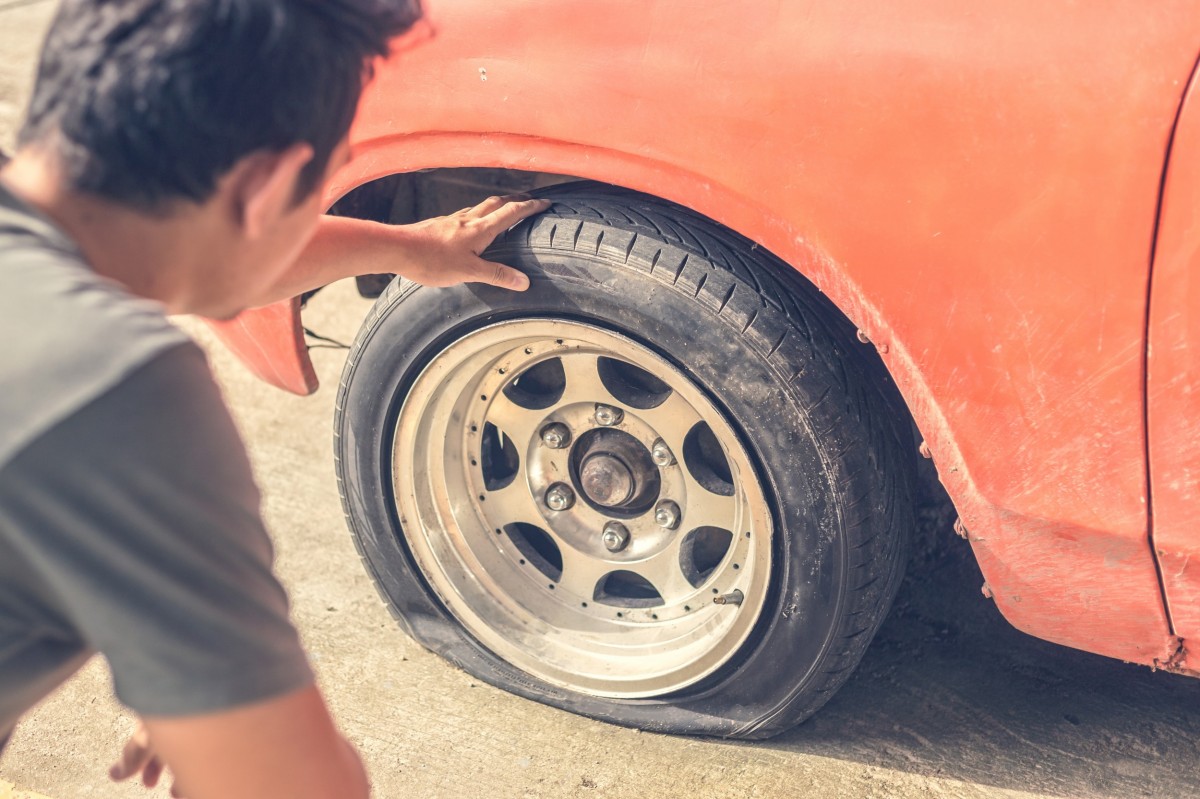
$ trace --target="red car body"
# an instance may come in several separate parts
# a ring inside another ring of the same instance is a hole
[[[405,48],[381,67],[364,100],[352,137],[355,156],[330,188],[329,203],[359,185],[395,173],[442,167],[493,167],[591,178],[656,195],[705,214],[777,254],[827,294],[879,351],[895,379],[961,518],[986,580],[985,591],[1015,626],[1040,638],[1129,661],[1185,672],[1200,671],[1187,641],[1200,637],[1200,531],[1193,520],[1200,478],[1200,329],[1200,169],[1200,104],[1191,85],[1200,45],[1200,3],[1061,3],[1021,0],[1000,4],[943,0],[638,3],[430,0],[420,47]],[[218,330],[262,378],[301,394],[317,388],[294,301],[248,313]]]

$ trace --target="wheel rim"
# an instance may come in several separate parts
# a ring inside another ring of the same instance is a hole
[[[771,519],[760,482],[746,452],[726,418],[694,383],[661,356],[622,335],[582,323],[532,319],[505,322],[472,332],[440,352],[415,381],[399,412],[392,454],[393,482],[398,515],[417,566],[446,608],[480,642],[503,659],[552,684],[596,696],[631,698],[664,695],[696,684],[731,660],[749,636],[765,604],[771,569]]]

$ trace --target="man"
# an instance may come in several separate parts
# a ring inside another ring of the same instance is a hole
[[[0,172],[0,485],[0,746],[21,715],[98,652],[109,661],[117,697],[142,717],[146,736],[132,740],[115,778],[141,770],[152,784],[165,761],[180,793],[193,799],[363,797],[369,788],[358,758],[331,721],[287,615],[287,597],[271,571],[271,553],[246,455],[199,349],[164,319],[165,311],[221,318],[355,274],[393,271],[436,286],[474,279],[521,290],[525,276],[477,256],[498,233],[546,206],[538,201],[498,197],[459,214],[401,228],[319,216],[323,184],[349,158],[345,138],[370,63],[418,14],[399,0],[64,0],[45,43],[32,101],[13,159]]]

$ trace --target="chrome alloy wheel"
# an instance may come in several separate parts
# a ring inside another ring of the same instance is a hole
[[[533,319],[500,323],[471,332],[439,353],[419,375],[400,410],[392,449],[393,485],[399,519],[417,565],[445,607],[476,639],[501,658],[543,680],[574,691],[614,698],[656,697],[692,686],[728,662],[750,635],[765,602],[771,571],[772,521],[761,484],[742,444],[720,411],[686,375],[647,348],[616,333],[583,323]]]

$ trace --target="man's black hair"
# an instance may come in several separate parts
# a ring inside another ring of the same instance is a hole
[[[407,30],[421,15],[417,0],[63,0],[44,45],[35,87],[18,145],[52,146],[72,188],[144,210],[163,210],[166,204],[181,199],[202,202],[211,197],[218,179],[246,155],[261,150],[277,152],[302,141],[311,144],[316,154],[301,175],[297,200],[311,193],[326,170],[331,154],[348,130],[373,59],[387,53],[389,39]]]

